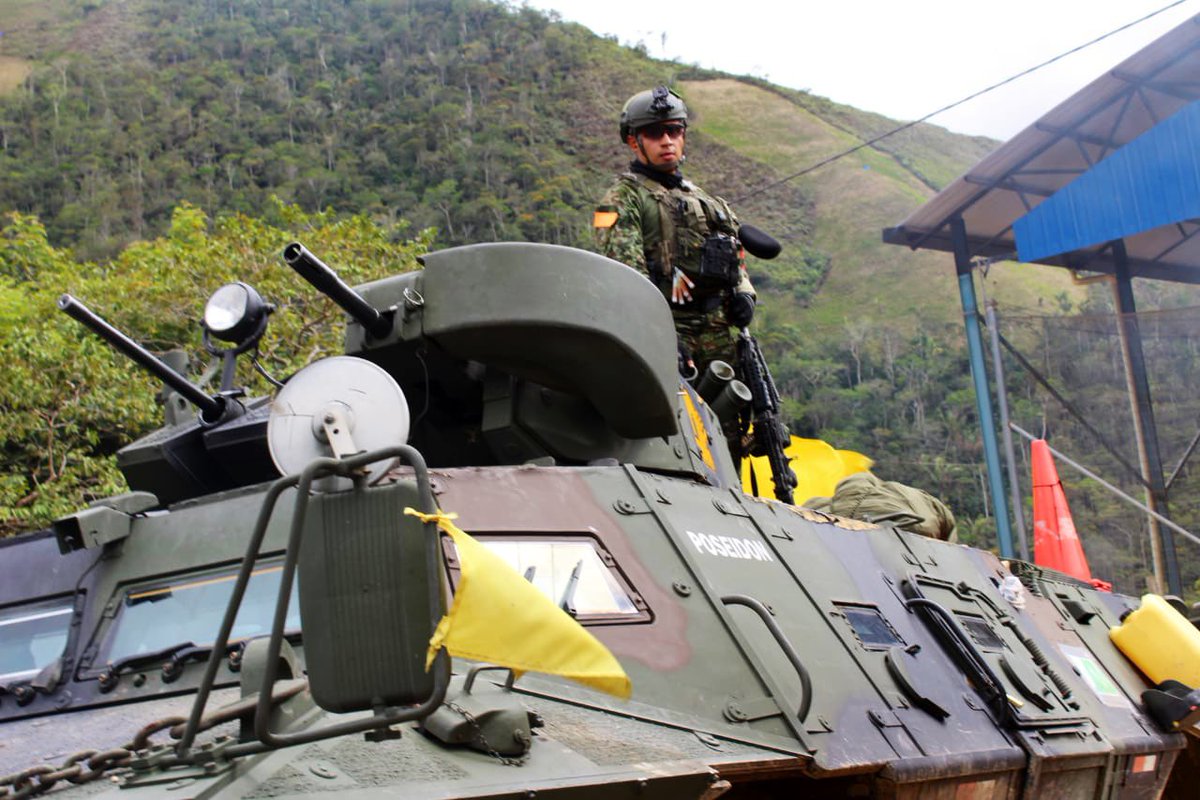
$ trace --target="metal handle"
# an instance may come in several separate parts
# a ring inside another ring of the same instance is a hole
[[[488,664],[479,664],[470,668],[464,682],[462,690],[464,694],[470,694],[472,690],[475,680],[479,673],[486,671],[498,671],[503,670],[509,673],[506,679],[504,689],[511,690],[515,682],[516,676],[515,670],[510,667]]]
[[[389,714],[377,712],[369,718],[326,726],[296,734],[278,734],[270,730],[270,693],[276,678],[291,589],[294,578],[312,483],[321,477],[332,474],[350,477],[367,464],[397,457],[403,458],[413,467],[423,513],[437,513],[425,462],[419,451],[409,445],[396,445],[343,459],[317,458],[300,473],[289,539],[281,574],[279,591],[254,726],[256,736],[267,746],[281,747],[307,743],[322,739],[386,727],[401,722],[428,716],[443,702],[450,680],[450,660],[444,648],[435,657],[434,685],[429,697],[417,707],[397,710]],[[437,536],[427,536],[426,543],[427,568],[435,575],[439,573],[440,544]],[[431,581],[431,605],[436,616],[431,620],[431,631],[437,622],[436,615],[442,606],[439,581]]]
[[[797,652],[764,604],[752,597],[745,595],[727,595],[720,598],[724,605],[739,605],[749,608],[757,614],[766,626],[800,678],[802,690],[802,698],[797,714],[799,721],[804,722],[811,707],[812,695],[811,679]]]
[[[442,703],[450,681],[450,660],[444,648],[437,654],[434,664],[434,685],[430,697],[419,706],[387,715],[377,714],[367,718],[292,735],[278,735],[270,731],[271,689],[276,677],[287,611],[311,485],[318,478],[330,474],[352,475],[360,466],[390,458],[401,457],[413,465],[422,511],[429,514],[437,513],[426,464],[419,451],[407,445],[398,445],[342,459],[317,458],[299,474],[283,477],[272,484],[266,494],[231,595],[230,600],[188,720],[175,751],[183,758],[194,741],[222,659],[215,656],[225,650],[266,531],[279,497],[287,489],[297,486],[297,494],[268,650],[263,681],[255,716],[255,732],[261,742],[238,745],[240,755],[259,752],[268,747],[280,747],[379,728],[428,715]],[[440,546],[436,536],[430,536],[426,548],[427,568],[438,574],[440,562]],[[439,581],[431,585],[431,608],[442,609]]]
[[[954,643],[959,654],[967,663],[969,671],[975,673],[969,676],[991,695],[986,700],[997,707],[993,710],[999,715],[1008,717],[1008,707],[1004,685],[976,649],[951,612],[943,606],[932,599],[918,596],[907,598],[904,602],[906,607],[910,609],[916,607],[925,609],[940,621],[942,629]],[[906,582],[911,587],[912,582]]]

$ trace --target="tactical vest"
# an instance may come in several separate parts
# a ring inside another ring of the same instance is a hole
[[[724,199],[710,195],[686,179],[679,188],[670,188],[650,178],[631,172],[620,175],[620,180],[635,188],[644,197],[654,201],[642,203],[641,229],[649,276],[668,296],[674,268],[679,268],[696,284],[692,292],[695,302],[707,306],[731,285],[729,277],[701,269],[707,247],[712,262],[712,248],[725,246],[734,248],[731,254],[735,269],[740,261],[736,236],[737,221]]]

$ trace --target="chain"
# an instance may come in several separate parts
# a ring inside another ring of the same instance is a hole
[[[138,751],[150,747],[149,736],[185,721],[183,717],[167,717],[150,723],[137,732],[131,741],[124,746],[101,751],[92,749],[80,751],[68,756],[59,767],[45,764],[34,766],[20,772],[0,777],[0,800],[21,800],[43,794],[60,781],[64,780],[72,784],[81,784],[100,779],[111,772],[129,766]]]
[[[149,737],[158,732],[187,722],[187,718],[182,716],[171,716],[157,720],[146,725],[137,732],[126,748],[132,751],[139,751],[150,747]]]
[[[137,752],[151,747],[150,737],[161,731],[186,724],[188,718],[181,716],[172,716],[156,720],[142,727],[125,746],[103,751],[85,750],[72,754],[58,767],[46,764],[34,766],[20,772],[0,777],[0,800],[21,800],[43,794],[60,781],[65,780],[73,784],[81,784],[97,780],[112,771],[130,766]],[[287,687],[272,695],[272,705],[277,705],[305,688],[307,683],[301,680],[297,686]],[[229,716],[219,711],[202,719],[199,730],[203,731],[230,720]],[[231,719],[236,719],[255,709],[242,709]],[[178,734],[173,731],[172,736],[179,739]],[[85,759],[88,770],[84,770]]]
[[[445,705],[460,714],[473,729],[475,738],[487,754],[507,766],[523,766],[529,758],[529,750],[528,743],[524,754],[517,758],[508,757],[501,754],[489,744],[477,719],[466,709],[451,701],[446,701]]]
[[[4,800],[19,800],[40,795],[50,789],[62,779],[72,784],[81,784],[96,780],[113,770],[128,766],[135,754],[129,748],[115,748],[106,751],[86,750],[75,753],[67,757],[61,766],[40,765],[12,774],[0,777],[0,797]],[[88,769],[84,770],[85,762]]]

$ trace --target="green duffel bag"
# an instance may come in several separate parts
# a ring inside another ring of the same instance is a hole
[[[955,516],[943,502],[922,490],[893,481],[885,481],[868,472],[859,472],[842,479],[837,485],[832,498],[813,498],[804,505],[843,517],[873,522],[892,522],[905,530],[945,541],[957,542]]]

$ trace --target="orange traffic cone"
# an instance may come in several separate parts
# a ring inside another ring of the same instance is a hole
[[[1064,491],[1046,442],[1039,439],[1031,442],[1034,534],[1034,559],[1036,564],[1046,566],[1088,582],[1099,589],[1111,591],[1111,584],[1098,579],[1093,579],[1067,503]]]

